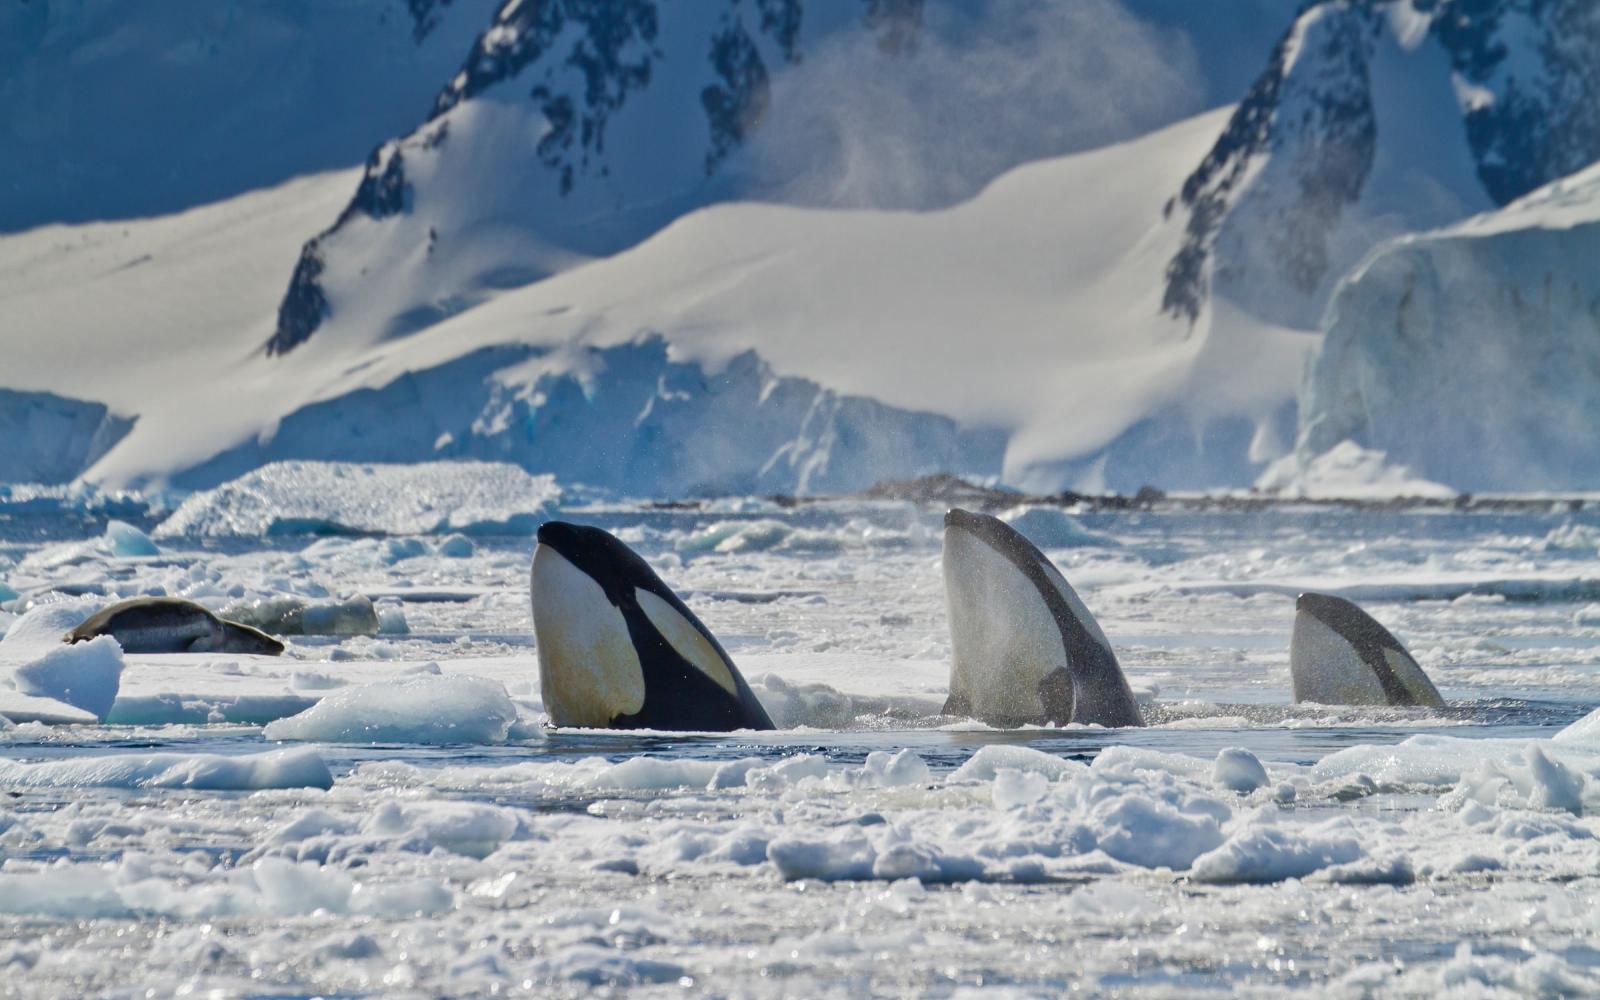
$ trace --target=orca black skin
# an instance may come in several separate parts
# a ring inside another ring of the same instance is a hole
[[[1019,532],[996,517],[955,508],[946,513],[944,522],[947,533],[953,528],[965,531],[1007,560],[1028,582],[1044,602],[1066,652],[1065,670],[1050,671],[1037,684],[1037,693],[1045,716],[1021,722],[1091,723],[1112,727],[1139,727],[1145,724],[1135,699],[1114,654],[1085,608],[1081,615],[1072,608],[1060,587],[1071,588],[1062,577],[1058,586],[1045,567],[1055,568],[1048,558]],[[973,706],[953,691],[945,710],[947,714],[970,714]],[[993,719],[990,724],[1014,724],[1019,720]],[[946,566],[948,592],[950,574],[961,570]],[[954,612],[951,627],[957,627]]]
[[[551,550],[598,586],[626,624],[627,637],[637,658],[643,684],[643,704],[636,712],[611,714],[605,728],[692,731],[770,730],[776,728],[719,642],[638,554],[613,536],[596,527],[553,521],[544,523],[536,533],[540,549]],[[640,604],[639,591],[657,597],[701,637],[726,668],[734,688],[732,692],[692,662],[660,631]],[[539,635],[541,670],[546,691],[552,690],[546,659],[546,635]],[[536,632],[540,631],[541,594],[533,593]],[[571,671],[587,669],[590,665],[564,664],[560,669]],[[534,553],[534,578],[539,578],[540,550]],[[546,619],[545,630],[559,629],[562,622]],[[552,722],[565,724],[552,713]],[[583,685],[584,677],[569,682]]]
[[[1302,625],[1304,618],[1314,619],[1333,633],[1372,675],[1381,690],[1385,704],[1400,707],[1441,707],[1444,701],[1429,678],[1397,638],[1361,608],[1346,599],[1327,594],[1303,593],[1296,600],[1297,622],[1291,646],[1291,670],[1295,701],[1305,700],[1344,703],[1351,699],[1335,699],[1324,693],[1338,689],[1340,678],[1328,676],[1339,669],[1342,661]]]

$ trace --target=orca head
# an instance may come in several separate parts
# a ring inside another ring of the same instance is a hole
[[[1398,639],[1357,605],[1337,596],[1305,592],[1297,598],[1290,653],[1290,661],[1294,700],[1331,704],[1344,704],[1440,707],[1444,702],[1435,686]]]
[[[717,640],[637,553],[612,535],[596,527],[553,521],[541,525],[531,569],[531,599],[544,702],[553,725],[575,727],[725,730],[774,726]]]
[[[1075,721],[1114,726],[1143,725],[1143,720],[1105,634],[1059,571],[1030,541],[998,518],[953,508],[944,518],[943,569],[952,642],[952,666],[948,714],[968,714],[994,725]]]

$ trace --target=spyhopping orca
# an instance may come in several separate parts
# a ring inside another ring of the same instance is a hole
[[[86,641],[100,635],[112,635],[127,653],[225,652],[270,655],[282,654],[285,647],[280,641],[254,628],[222,619],[201,605],[185,599],[166,597],[145,597],[121,601],[97,612],[63,637],[67,643]]]
[[[1033,544],[997,517],[953,509],[944,517],[943,568],[952,640],[952,671],[945,714],[969,716],[996,726],[1078,722],[1120,727],[1145,725],[1141,713],[1105,635],[1063,576]]]
[[[1307,701],[1328,704],[1411,706],[1439,707],[1445,703],[1432,682],[1398,640],[1377,621],[1348,600],[1329,595],[1306,593],[1297,598],[1290,655],[1294,702]]]
[[[531,571],[532,606],[544,703],[553,725],[570,727],[718,731],[775,727],[716,638],[636,553],[602,529],[554,521],[541,525]]]

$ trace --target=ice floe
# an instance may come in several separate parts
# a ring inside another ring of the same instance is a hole
[[[410,465],[288,461],[268,464],[226,484],[191,496],[154,531],[158,539],[182,536],[245,536],[322,533],[407,535],[449,532],[531,534],[552,512],[562,496],[551,475],[533,476],[514,465],[478,462],[438,462]]]
[[[446,744],[503,742],[518,718],[517,708],[499,683],[481,678],[461,676],[435,676],[423,674],[397,680],[341,689],[300,714],[267,724],[263,733],[268,739],[330,742]]]

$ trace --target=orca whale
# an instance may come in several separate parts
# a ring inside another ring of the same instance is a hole
[[[531,597],[543,700],[552,725],[568,727],[694,731],[771,730],[774,724],[715,637],[634,551],[610,534],[594,527],[550,520],[539,527],[531,571]]]
[[[147,653],[224,652],[269,655],[280,655],[285,648],[282,642],[253,627],[222,619],[196,602],[174,597],[140,597],[115,603],[97,612],[63,637],[65,642],[74,643],[105,635],[112,635],[126,653]]]
[[[956,509],[946,513],[943,544],[943,569],[952,641],[950,692],[944,714],[967,716],[997,726],[1075,722],[1117,727],[1145,725],[1143,718],[1104,632],[1058,570],[1030,541],[997,517]]]
[[[1431,680],[1399,641],[1377,621],[1348,600],[1326,594],[1304,593],[1297,598],[1290,653],[1293,700],[1330,704],[1440,707],[1445,703]]]

